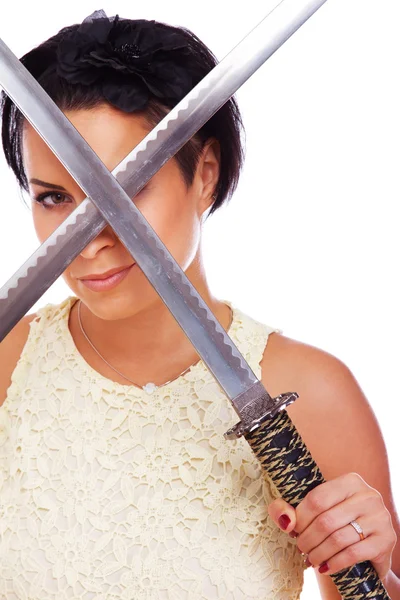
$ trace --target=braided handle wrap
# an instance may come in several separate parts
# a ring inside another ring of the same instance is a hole
[[[274,483],[284,499],[295,507],[301,502],[309,491],[324,482],[323,477],[287,413],[284,409],[271,419],[267,420],[258,428],[246,434],[245,437],[265,471]],[[365,561],[343,571],[330,575],[344,600],[390,600],[386,590],[372,565],[369,561]]]

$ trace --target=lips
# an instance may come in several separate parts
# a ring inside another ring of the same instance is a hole
[[[94,292],[103,292],[111,290],[118,286],[136,266],[136,263],[123,268],[113,269],[101,274],[91,274],[89,278],[85,278],[80,280],[83,285]]]
[[[77,278],[83,281],[90,280],[103,280],[108,278],[115,274],[116,274],[127,269],[131,267],[134,263],[130,264],[132,265],[128,265],[121,267],[117,267],[109,270],[109,271],[99,274],[90,274],[86,275],[83,277]]]

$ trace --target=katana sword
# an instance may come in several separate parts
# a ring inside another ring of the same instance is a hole
[[[127,193],[132,199],[165,162],[174,155],[235,92],[326,0],[284,0],[188,94],[142,141],[112,172]],[[92,203],[87,198],[50,236],[6,283],[0,290],[0,341],[8,333],[91,240],[105,227],[107,222]],[[31,79],[0,39],[0,58],[4,64],[1,85],[5,88],[7,75],[9,95],[12,85],[15,92],[22,98],[25,87],[31,87]],[[42,115],[39,129],[45,125],[47,117]],[[25,110],[29,121],[29,104],[25,103]],[[8,74],[4,71],[8,64]]]
[[[244,435],[267,473],[287,501],[296,506],[311,489],[323,482],[322,476],[284,409],[298,397],[295,393],[284,394],[272,399],[188,279],[121,186],[62,113],[3,43],[0,43],[0,83],[101,213],[103,220],[97,216],[94,224],[98,232],[108,222],[172,313],[231,401],[241,420],[226,435],[234,438]],[[170,145],[175,153],[219,107],[212,97],[212,88],[219,84],[214,69],[196,89],[196,94],[183,100],[150,135],[146,145],[137,154],[142,169],[135,172],[137,192],[144,184],[171,156],[164,147]],[[323,4],[326,0],[283,0],[252,33],[250,41],[239,49],[247,56],[245,62],[241,63],[242,79],[228,97],[285,41]],[[370,562],[365,562],[332,576],[343,598],[389,598]],[[201,122],[191,103],[196,95],[199,107],[204,109],[205,120]],[[228,86],[235,78],[235,63],[223,75]],[[174,140],[174,126],[178,123],[188,135]],[[28,267],[27,275],[34,284],[34,271]],[[89,224],[85,231],[86,240],[90,239]],[[67,265],[76,255],[71,249]],[[63,233],[52,241],[59,245]],[[49,269],[48,278],[54,280],[53,272]],[[75,227],[72,218],[67,227]],[[189,128],[194,122],[195,130]],[[137,163],[128,167],[137,168]]]

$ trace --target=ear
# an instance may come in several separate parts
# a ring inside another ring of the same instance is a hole
[[[206,143],[201,154],[196,170],[196,176],[198,188],[198,212],[200,216],[211,207],[215,200],[213,197],[218,183],[220,171],[220,147],[218,141],[211,137]]]

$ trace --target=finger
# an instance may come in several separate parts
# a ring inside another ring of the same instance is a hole
[[[370,560],[377,571],[379,577],[383,578],[390,567],[390,554],[388,554],[384,541],[380,536],[372,535],[364,540],[349,546],[328,560],[319,565],[318,570],[321,574],[325,574],[329,575],[353,566],[358,563],[366,560]]]
[[[297,530],[299,534],[297,542],[299,547],[302,552],[307,553],[318,546],[332,534],[336,531],[345,527],[352,521],[357,520],[359,523],[361,517],[368,519],[367,515],[371,515],[372,519],[376,521],[376,516],[381,514],[381,500],[380,495],[368,490],[356,494],[315,517],[313,521],[302,532],[297,514]],[[370,534],[376,529],[372,521]],[[357,541],[356,537],[353,541]]]
[[[329,563],[331,558],[348,547],[349,547],[363,540],[351,524],[346,525],[346,526],[336,530],[330,535],[320,544],[307,552],[309,561],[312,565],[317,566],[325,562]],[[363,530],[364,539],[369,536],[375,531],[374,526],[374,522],[369,518],[359,518],[357,522]]]
[[[296,509],[297,530],[299,534],[304,531],[317,516],[354,495],[362,491],[368,491],[372,494],[376,493],[374,489],[369,486],[365,482],[357,473],[349,473],[322,484],[310,491]]]
[[[278,498],[269,504],[268,509],[269,514],[272,519],[280,529],[288,533],[292,533],[295,529],[296,523],[296,513],[295,509],[281,498]]]

